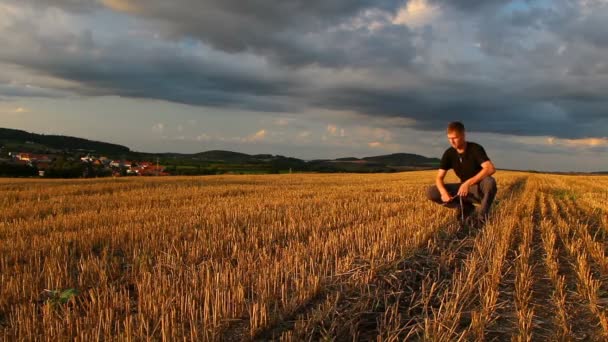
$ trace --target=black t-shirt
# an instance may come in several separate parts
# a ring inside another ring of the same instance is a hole
[[[455,148],[451,147],[445,151],[442,157],[440,165],[440,169],[446,170],[453,169],[456,174],[460,179],[463,182],[473,177],[482,170],[481,164],[486,161],[490,160],[482,146],[473,142],[467,142],[465,150],[463,154],[459,154]]]

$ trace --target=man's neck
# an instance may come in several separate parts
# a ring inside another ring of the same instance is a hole
[[[467,142],[465,141],[462,147],[463,148],[456,148],[457,152],[461,154],[465,152],[467,146]]]

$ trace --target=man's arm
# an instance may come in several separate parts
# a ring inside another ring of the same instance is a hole
[[[458,195],[463,196],[467,196],[470,185],[471,186],[478,183],[485,178],[494,174],[496,170],[493,164],[489,159],[481,164],[482,170],[480,170],[478,174],[461,184],[460,189],[459,187]]]
[[[469,186],[473,185],[478,183],[485,178],[492,175],[496,172],[496,170],[493,164],[490,160],[488,160],[481,164],[482,170],[477,174],[473,177],[466,181],[467,182],[469,183]]]
[[[447,190],[444,183],[444,179],[447,173],[447,170],[441,169],[439,169],[436,178],[435,183],[437,188],[441,195],[441,198],[443,202],[449,202],[451,199],[450,195]]]

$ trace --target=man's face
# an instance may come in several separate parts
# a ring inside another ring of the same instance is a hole
[[[465,142],[465,134],[464,132],[452,131],[448,131],[447,136],[449,142],[451,146],[457,149],[461,149],[464,148]]]

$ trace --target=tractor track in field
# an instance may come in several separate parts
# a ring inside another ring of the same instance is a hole
[[[564,241],[564,237],[557,233],[558,237],[556,242],[560,252],[559,257],[559,261],[560,268],[559,273],[565,276],[566,284],[567,305],[571,320],[570,320],[573,338],[577,340],[601,340],[604,338],[599,327],[599,319],[590,310],[588,300],[580,295],[580,290],[583,286],[577,276],[576,269],[577,259],[567,251],[566,244],[571,241]],[[578,218],[585,218],[580,221],[590,224],[591,231],[599,230],[599,222],[598,218],[587,212],[577,205],[572,199],[562,198],[553,198],[558,209],[554,214],[558,216],[565,221],[570,223],[574,216],[578,222]],[[608,284],[605,279],[601,277],[598,264],[592,259],[585,246],[581,247],[587,252],[587,260],[592,273],[592,277],[601,280],[600,285],[601,285],[600,296],[607,301],[606,291]],[[566,238],[570,240],[581,238],[575,232],[571,232]],[[576,215],[570,215],[572,211]],[[589,234],[588,231],[583,234]]]
[[[333,308],[329,314],[315,323],[306,334],[294,338],[315,340],[325,337],[341,339],[376,340],[378,332],[378,326],[389,306],[396,305],[403,325],[400,337],[420,336],[420,328],[430,308],[435,309],[439,308],[444,293],[449,290],[454,276],[464,266],[464,262],[474,249],[474,241],[484,228],[474,229],[467,227],[459,228],[455,222],[431,237],[426,246],[417,250],[403,260],[374,271],[373,279],[355,286],[349,279],[329,286],[300,309],[281,322],[264,330],[255,336],[254,340],[277,340],[285,333],[293,332],[298,320],[304,320],[315,315],[315,311],[327,305]],[[528,178],[521,178],[505,190],[502,199],[520,195]],[[435,284],[429,301],[423,306],[423,298],[431,284]],[[355,331],[345,327],[356,327]]]
[[[260,330],[251,338],[249,331],[249,317],[244,317],[232,320],[226,325],[219,337],[220,340],[225,341],[262,340],[267,340],[285,331],[293,329],[297,317],[304,315],[315,310],[315,308],[332,298],[337,294],[347,292],[348,284],[353,275],[362,273],[369,269],[369,264],[363,260],[358,260],[356,265],[353,266],[357,273],[345,272],[343,274],[334,276],[325,283],[321,285],[321,289],[317,293],[302,304],[292,312],[284,316],[279,320],[268,327]],[[330,231],[337,234],[341,230],[348,229],[354,221],[341,223],[338,227],[332,227]],[[398,212],[393,212],[390,217],[398,215]],[[367,223],[372,222],[367,219]]]
[[[554,316],[554,305],[552,295],[555,286],[551,283],[549,272],[543,256],[547,255],[542,240],[540,227],[542,219],[541,206],[541,196],[537,193],[534,206],[533,219],[532,254],[531,252],[530,262],[532,266],[532,274],[533,278],[532,289],[531,304],[534,314],[532,321],[532,340],[539,339],[543,340],[550,339],[554,331],[556,331]]]
[[[404,327],[412,329],[423,319],[424,314],[421,300],[423,284],[438,283],[437,289],[442,292],[447,290],[455,270],[461,267],[463,261],[473,248],[473,242],[477,231],[465,232],[450,226],[450,232],[428,243],[433,247],[420,250],[396,264],[386,268],[377,270],[370,281],[356,285],[349,279],[345,279],[344,283],[330,286],[319,296],[312,300],[285,321],[257,335],[255,340],[279,339],[281,334],[294,328],[297,319],[312,316],[312,311],[323,306],[325,301],[332,301],[339,292],[338,301],[332,306],[336,309],[324,321],[320,321],[313,333],[305,335],[313,340],[323,337],[320,331],[329,330],[332,337],[339,339],[346,339],[357,335],[359,340],[374,340],[378,321],[387,308],[385,304],[393,304],[398,301],[399,311],[405,314]],[[357,332],[340,328],[356,326]],[[382,303],[375,299],[389,298]],[[439,302],[430,304],[438,307]]]

